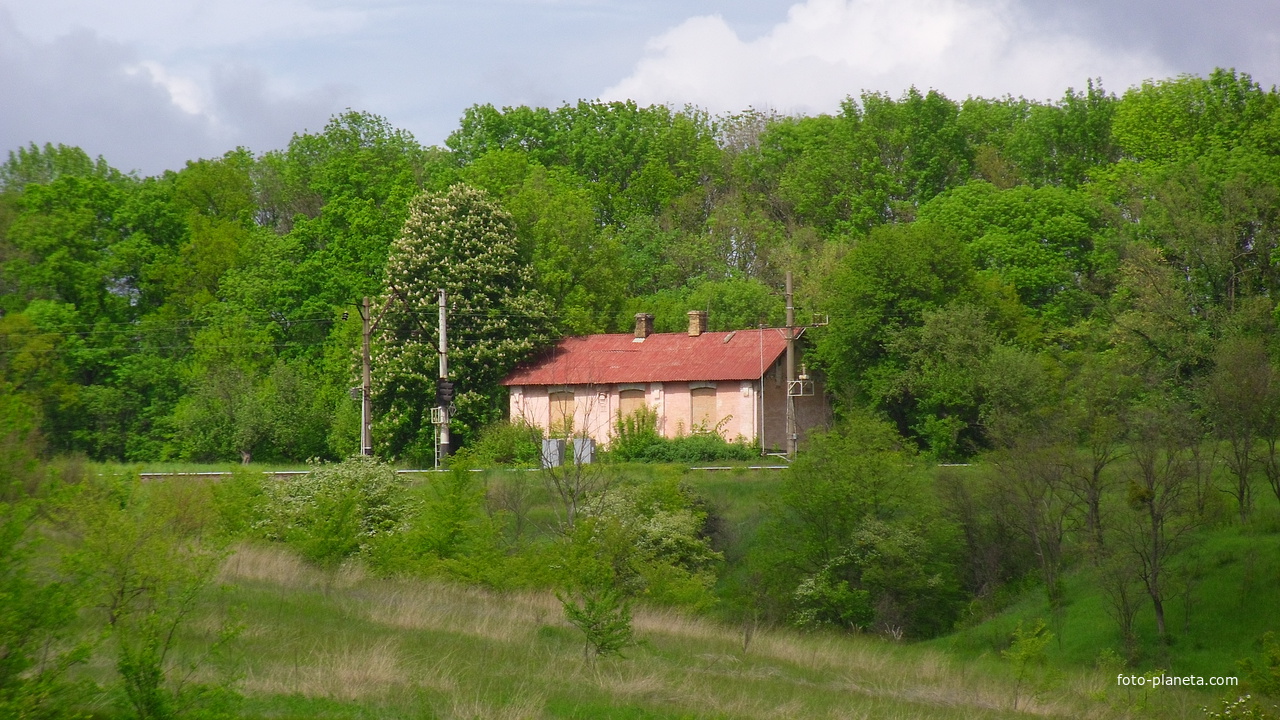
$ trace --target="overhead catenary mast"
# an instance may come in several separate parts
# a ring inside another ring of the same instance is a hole
[[[795,357],[795,343],[809,327],[818,327],[827,325],[825,315],[820,322],[816,316],[811,324],[797,327],[795,323],[793,295],[793,275],[788,269],[785,279],[786,326],[785,328],[786,350],[785,368],[786,372],[786,456],[788,460],[794,460],[798,449],[798,433],[795,402],[795,398],[815,395],[814,384],[803,365],[799,377],[796,376]]]
[[[798,443],[798,434],[796,426],[795,405],[793,390],[793,385],[795,381],[795,335],[792,273],[789,269],[785,274],[786,334],[786,380],[788,390],[786,396],[786,426],[787,458],[792,461],[796,455]]]

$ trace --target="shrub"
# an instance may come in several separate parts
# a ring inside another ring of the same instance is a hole
[[[584,648],[584,660],[592,653],[597,656],[620,654],[622,650],[634,643],[630,601],[614,588],[605,586],[581,588],[573,593],[559,595],[566,619],[583,633],[586,641]]]
[[[29,718],[60,717],[58,704],[65,685],[62,674],[72,665],[85,660],[88,647],[83,645],[67,647],[65,641],[76,618],[79,603],[69,584],[41,579],[34,570],[33,553],[29,528],[36,507],[31,502],[11,503],[0,501],[0,717]]]
[[[689,491],[673,480],[643,486],[618,488],[586,510],[568,540],[564,564],[569,570],[569,580],[602,573],[608,576],[613,587],[655,603],[701,609],[713,603],[710,589],[715,581],[715,569],[723,560],[722,555],[711,548],[709,539],[702,534],[707,514]]]
[[[641,460],[647,462],[684,463],[734,461],[748,461],[758,456],[757,449],[743,441],[728,442],[716,433],[696,433],[691,435],[668,439],[663,439],[658,443],[647,448]]]
[[[612,456],[621,461],[634,461],[643,460],[650,448],[661,445],[665,440],[657,433],[657,411],[645,405],[625,417],[619,412],[615,422],[615,435],[609,446],[609,451]]]
[[[620,413],[615,422],[615,435],[609,447],[610,459],[626,462],[681,463],[734,461],[748,461],[758,456],[758,449],[743,440],[728,442],[714,429],[701,429],[691,434],[669,439],[660,435],[657,430],[657,412],[648,406],[643,406],[624,418]]]
[[[495,585],[503,584],[503,558],[498,548],[498,531],[484,509],[484,489],[476,481],[476,476],[463,468],[456,468],[449,472],[436,475],[421,487],[406,493],[402,508],[403,520],[393,532],[383,533],[374,539],[369,558],[375,570],[387,574],[406,573],[422,575],[443,575],[463,580]]]
[[[542,433],[541,429],[521,420],[511,422],[502,422],[490,424],[483,429],[474,443],[459,450],[455,457],[455,463],[461,463],[477,467],[488,467],[500,465],[529,467],[538,465],[540,460]]]
[[[261,528],[268,539],[281,540],[293,545],[305,558],[322,566],[333,567],[352,555],[367,551],[375,538],[394,532],[404,516],[405,506],[404,486],[390,465],[363,458],[353,458],[340,463],[315,466],[309,474],[267,484],[268,503]]]
[[[1238,666],[1248,686],[1257,693],[1272,697],[1280,697],[1280,643],[1273,632],[1266,632],[1260,640],[1262,659],[1247,658],[1238,662]]]
[[[218,520],[209,485],[197,482],[142,483],[136,476],[91,482],[77,489],[55,515],[63,522],[63,534],[73,545],[62,559],[63,570],[79,580],[91,604],[99,608],[115,652],[115,668],[120,677],[120,703],[137,718],[229,717],[237,698],[229,675],[212,682],[221,650],[238,634],[234,624],[226,623],[216,630],[217,636],[196,658],[178,651],[180,638],[191,633],[208,633],[210,628],[196,628],[199,609],[214,588],[217,573],[229,549],[215,529]]]

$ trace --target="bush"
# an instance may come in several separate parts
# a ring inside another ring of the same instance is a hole
[[[663,444],[664,440],[657,432],[657,411],[645,404],[626,417],[619,412],[615,422],[615,435],[609,446],[609,453],[622,462],[643,460],[649,448]]]
[[[613,424],[613,442],[609,443],[609,459],[625,462],[719,462],[735,460],[750,460],[759,455],[755,448],[744,441],[726,442],[714,429],[675,438],[665,438],[658,434],[658,413],[650,407],[642,407],[624,418],[621,413]]]
[[[705,430],[671,439],[662,437],[657,431],[657,412],[651,408],[643,406],[630,415],[624,417],[619,414],[615,422],[615,435],[609,447],[609,458],[624,462],[683,463],[734,461],[748,461],[758,456],[758,449],[743,440],[728,442],[714,430]]]
[[[641,460],[645,462],[686,463],[732,461],[748,461],[758,457],[758,451],[744,441],[728,442],[716,433],[697,433],[672,439],[663,439],[658,443],[647,448]]]
[[[54,514],[63,525],[61,534],[72,544],[62,558],[62,569],[80,582],[90,605],[98,608],[115,652],[115,667],[120,679],[118,702],[138,718],[230,717],[238,696],[232,688],[233,676],[217,672],[222,652],[238,633],[233,622],[207,628],[197,612],[214,591],[217,573],[229,550],[216,530],[218,519],[209,485],[193,481],[142,483],[136,476],[93,481],[77,488]],[[217,633],[196,656],[179,651],[179,639],[198,633],[206,636]]]
[[[561,563],[565,570],[562,585],[573,587],[585,577],[606,576],[609,585],[633,597],[640,597],[652,603],[702,609],[715,602],[710,590],[715,581],[715,570],[723,561],[723,556],[714,550],[703,533],[706,514],[697,499],[674,480],[633,487],[618,488],[586,509],[567,541]],[[593,587],[605,581],[595,580]]]
[[[76,619],[79,602],[71,586],[42,578],[34,571],[32,538],[29,529],[36,508],[31,502],[11,503],[0,501],[0,717],[28,718],[61,717],[59,706],[60,695],[67,688],[62,675],[71,665],[84,661],[88,649],[85,645],[67,647],[66,639]]]
[[[476,442],[456,452],[455,463],[461,463],[477,467],[488,467],[501,465],[530,467],[537,466],[540,461],[542,434],[541,429],[518,419],[514,422],[501,422],[488,425],[480,432]]]
[[[406,496],[403,484],[389,465],[364,458],[352,458],[340,463],[316,466],[306,475],[268,484],[265,518],[259,525],[268,539],[281,540],[293,545],[305,558],[322,566],[333,567],[352,555],[367,551],[375,539],[395,531],[404,517]]]
[[[484,509],[484,489],[477,482],[474,474],[460,467],[449,472],[433,476],[430,481],[406,494],[402,512],[404,520],[394,532],[383,533],[374,540],[369,559],[375,571],[387,574],[441,575],[467,581],[496,585],[504,584],[504,559],[498,549],[498,531]]]

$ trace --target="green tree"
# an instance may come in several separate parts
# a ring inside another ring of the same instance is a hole
[[[812,437],[808,451],[799,457],[780,490],[778,510],[759,551],[767,573],[769,590],[790,612],[790,620],[803,626],[823,624],[870,627],[891,635],[929,636],[947,628],[956,610],[957,595],[953,571],[949,569],[946,530],[934,515],[927,495],[893,426],[860,413],[846,420],[837,430]]]
[[[385,269],[387,294],[381,303],[385,309],[379,314],[374,384],[380,443],[394,457],[431,448],[431,428],[423,410],[433,405],[438,329],[435,322],[438,291],[444,289],[449,299],[450,374],[458,386],[454,429],[462,433],[463,444],[478,429],[502,417],[506,394],[498,383],[514,365],[551,341],[553,326],[546,301],[536,289],[528,266],[522,263],[511,220],[484,192],[459,183],[443,193],[425,193],[414,200],[402,233],[393,245]]]
[[[1274,91],[1266,92],[1247,74],[1217,68],[1206,78],[1188,75],[1161,81],[1148,81],[1124,94],[1116,111],[1113,128],[1114,137],[1126,155],[1139,159],[1163,161],[1200,156],[1211,150],[1232,147],[1248,140],[1256,126],[1267,121],[1276,108],[1278,100]]]
[[[523,254],[532,265],[537,287],[548,300],[559,328],[568,334],[579,335],[602,332],[611,328],[625,289],[620,245],[612,233],[603,232],[597,223],[595,209],[582,181],[564,168],[547,169],[530,160],[524,153],[501,149],[484,155],[462,171],[465,178],[502,200],[503,207],[510,213]]]
[[[894,337],[905,328],[921,325],[924,311],[939,308],[971,292],[975,274],[961,243],[950,233],[922,222],[910,225],[879,228],[851,249],[826,285],[823,307],[830,310],[831,324],[817,337],[815,354],[829,378],[829,386],[836,394],[866,402],[894,396],[891,388],[899,375],[888,348]],[[900,408],[888,408],[895,420],[906,423]]]
[[[195,674],[216,666],[217,651],[234,637],[234,625],[226,624],[196,646],[205,648],[204,654],[180,656],[180,638],[195,631],[192,622],[211,589],[226,553],[225,539],[213,531],[215,512],[209,485],[196,483],[143,485],[136,477],[109,478],[84,484],[55,514],[69,548],[63,559],[66,571],[84,580],[91,602],[110,634],[126,707],[139,719],[158,720],[185,716],[202,710],[223,709],[236,697],[228,680],[211,683]]]
[[[1032,188],[1025,186],[1002,190],[983,182],[971,182],[935,198],[920,210],[920,218],[952,231],[967,245],[977,269],[994,271],[1017,290],[1021,302],[1046,314],[1061,324],[1069,324],[1089,308],[1089,299],[1085,296],[1099,260],[1095,255],[1095,237],[1100,230],[1100,216],[1083,194],[1055,187]]]

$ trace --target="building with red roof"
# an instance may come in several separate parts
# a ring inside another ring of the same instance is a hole
[[[612,438],[616,421],[646,406],[656,413],[659,433],[667,437],[712,430],[731,440],[742,438],[768,449],[785,449],[787,387],[785,375],[786,329],[776,328],[707,332],[707,312],[691,311],[687,333],[652,333],[653,315],[637,314],[635,333],[567,337],[536,360],[513,371],[503,382],[509,389],[510,415],[535,425],[550,435],[582,432],[605,445]],[[829,422],[830,410],[820,383],[804,384],[805,394],[794,398],[798,431],[802,438],[808,429]]]

